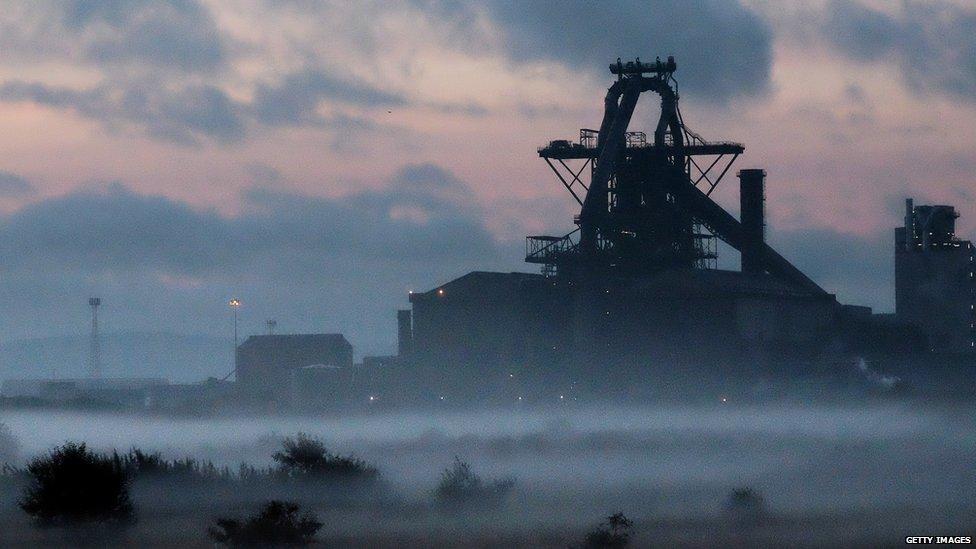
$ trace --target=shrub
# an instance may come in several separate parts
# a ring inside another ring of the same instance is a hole
[[[729,495],[726,502],[726,511],[729,517],[738,522],[757,522],[762,519],[766,511],[764,498],[760,493],[751,488],[746,487],[744,488],[734,489]]]
[[[473,472],[469,464],[463,461],[459,457],[455,457],[453,465],[442,472],[440,481],[434,492],[434,498],[439,503],[447,505],[469,504],[474,502],[497,503],[509,494],[515,483],[514,479],[506,479],[494,480],[487,482]]]
[[[123,465],[133,476],[144,475],[161,475],[169,470],[168,464],[164,461],[159,453],[148,454],[137,448],[132,448],[127,455],[122,456]]]
[[[613,549],[626,547],[629,543],[633,528],[633,523],[622,513],[618,512],[608,517],[593,530],[586,534],[582,547],[588,549]]]
[[[200,481],[230,480],[233,476],[229,468],[216,466],[210,461],[200,461],[189,457],[180,459],[164,460],[158,452],[146,453],[137,448],[133,448],[127,453],[119,457],[122,464],[131,477],[137,479],[141,477],[157,478],[164,477]]]
[[[69,443],[50,451],[48,455],[35,458],[27,465],[28,484],[19,506],[31,516],[43,521],[83,522],[90,521],[125,521],[132,518],[133,510],[129,496],[129,477],[117,455],[111,457],[94,453],[88,450],[85,444]]]
[[[274,461],[278,463],[280,469],[289,477],[322,480],[372,480],[378,477],[378,469],[358,458],[330,453],[322,442],[300,432],[295,438],[287,437],[282,442],[283,449],[273,455]]]
[[[322,526],[309,512],[299,514],[299,506],[293,503],[274,500],[267,503],[258,514],[242,521],[236,519],[220,518],[215,521],[216,525],[211,527],[208,532],[213,541],[234,546],[252,546],[263,547],[279,545],[304,545],[312,542],[315,534]]]

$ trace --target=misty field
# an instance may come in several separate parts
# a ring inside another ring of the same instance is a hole
[[[271,498],[295,501],[322,523],[315,540],[327,546],[402,546],[568,547],[583,541],[587,533],[612,513],[623,512],[633,523],[632,546],[800,546],[901,544],[906,535],[972,535],[976,528],[976,411],[969,405],[932,406],[906,400],[852,406],[718,403],[709,406],[609,408],[567,406],[544,410],[513,409],[464,413],[390,413],[338,418],[291,417],[180,419],[126,415],[4,411],[0,419],[10,430],[3,456],[17,467],[67,441],[83,442],[100,453],[138,448],[171,459],[190,457],[224,472],[208,478],[134,478],[131,490],[136,523],[116,531],[38,526],[17,506],[24,486],[9,475],[0,487],[0,545],[46,545],[213,546],[207,532],[217,517],[246,517]],[[377,468],[378,478],[366,488],[344,484],[307,485],[238,478],[242,462],[257,470],[269,469],[284,437],[306,432],[340,455],[352,455]],[[445,506],[438,498],[437,483],[458,457],[486,482],[504,478],[514,482],[498,497]],[[730,512],[730,493],[747,489],[761,497],[762,513],[745,522]]]

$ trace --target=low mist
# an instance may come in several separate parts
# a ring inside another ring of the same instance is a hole
[[[325,524],[318,538],[353,545],[376,541],[420,546],[432,534],[444,544],[462,546],[473,543],[567,546],[609,514],[620,511],[635,521],[635,541],[642,545],[678,543],[707,546],[734,538],[821,545],[827,542],[896,541],[909,534],[973,526],[976,453],[976,416],[970,406],[925,406],[909,401],[874,402],[857,405],[742,404],[726,401],[703,407],[579,407],[572,405],[548,409],[511,409],[463,413],[381,413],[338,418],[298,417],[257,417],[189,419],[66,412],[5,411],[2,417],[16,443],[15,466],[66,441],[86,442],[92,449],[107,452],[138,448],[170,459],[188,457],[235,469],[242,463],[268,468],[284,437],[303,432],[322,440],[333,453],[356,456],[378,468],[385,487],[383,498],[365,497],[363,505],[331,505],[337,496],[319,493],[301,495]],[[208,544],[206,525],[219,513],[244,512],[257,507],[269,494],[186,491],[195,497],[172,506],[173,492],[141,499],[138,481],[133,486],[139,520],[129,535],[133,542]],[[456,456],[485,478],[514,478],[513,494],[503,505],[479,510],[474,517],[445,516],[429,506],[432,489]],[[744,538],[726,528],[725,506],[730,491],[747,487],[763,495],[768,519]],[[7,484],[1,496],[6,534],[42,540],[15,508],[19,492]],[[181,516],[195,526],[188,529],[175,528]]]

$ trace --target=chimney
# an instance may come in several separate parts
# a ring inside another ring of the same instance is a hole
[[[743,234],[743,240],[741,248],[741,271],[747,273],[763,273],[765,268],[762,256],[765,239],[765,231],[764,210],[765,194],[764,187],[766,172],[762,169],[742,169],[737,174],[740,180],[740,218]]]

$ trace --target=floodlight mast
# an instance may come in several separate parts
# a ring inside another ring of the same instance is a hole
[[[102,374],[101,369],[100,336],[98,322],[98,309],[101,305],[101,297],[91,297],[88,301],[91,312],[91,327],[90,338],[89,361],[89,374],[90,378],[95,379],[100,378]]]

